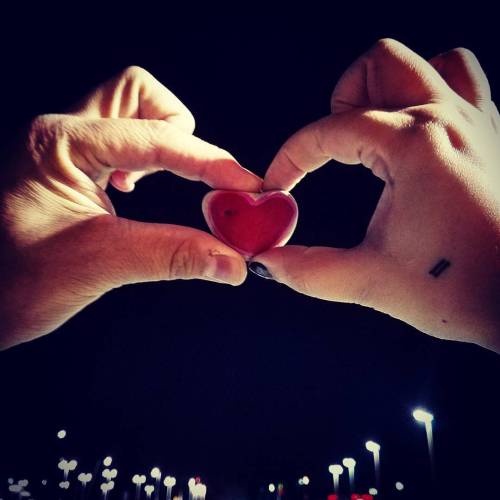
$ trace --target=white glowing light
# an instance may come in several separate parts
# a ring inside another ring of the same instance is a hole
[[[196,482],[194,478],[190,478],[188,481],[188,485],[189,489],[191,489],[195,486]]]
[[[197,483],[193,488],[193,493],[195,497],[198,497],[205,498],[206,494],[206,485],[205,485],[201,483]]]
[[[377,443],[373,441],[367,441],[365,444],[366,449],[371,452],[374,453],[378,453],[380,450],[380,445]]]
[[[301,487],[303,484],[303,478],[299,478],[298,483]]]
[[[304,476],[302,479],[304,485],[309,485],[310,481],[309,477],[308,476]]]
[[[271,482],[268,486],[268,489],[270,493],[274,493],[276,489],[275,485],[272,483]]]
[[[413,416],[415,420],[422,423],[426,423],[426,424],[431,422],[434,420],[434,416],[430,413],[420,408],[417,409],[413,411]]]
[[[41,482],[42,485],[45,486],[47,485],[47,480],[45,479],[44,478]]]
[[[159,468],[157,467],[155,467],[151,470],[150,475],[153,479],[160,479],[161,477],[161,472]]]
[[[111,466],[113,460],[111,456],[107,456],[105,459],[104,457],[103,464],[106,468],[107,467]]]
[[[24,487],[28,486],[29,482],[27,479],[23,479],[18,481],[18,485],[22,487],[22,488],[26,488]]]
[[[404,487],[403,483],[399,482],[396,482],[395,485],[396,490],[401,491],[405,488]]]
[[[338,464],[333,464],[335,465],[330,465],[328,470],[329,470],[330,473],[337,476],[341,475],[343,472],[343,468],[342,466]]]
[[[355,467],[356,463],[356,462],[354,459],[350,458],[344,458],[342,462],[342,463],[347,469],[351,469]]]
[[[170,488],[176,485],[176,478],[171,476],[166,476],[163,482],[166,487],[170,487]]]
[[[64,439],[65,438],[67,434],[66,430],[62,429],[57,432],[57,438],[62,439]]]
[[[132,483],[138,486],[145,483],[146,481],[146,477],[145,475],[141,475],[135,474],[132,478]]]
[[[375,488],[370,488],[369,490],[369,494],[373,496],[376,496],[378,494],[378,490]]]
[[[105,468],[102,472],[102,477],[103,477],[109,481],[116,478],[118,473],[117,469],[110,469],[112,470]]]
[[[148,498],[150,498],[154,490],[154,486],[152,485],[146,485],[144,488],[144,489],[146,493]]]
[[[85,485],[86,483],[90,482],[92,478],[92,474],[91,473],[87,473],[87,474],[82,472],[82,473],[79,474],[77,478],[78,480],[79,481]]]

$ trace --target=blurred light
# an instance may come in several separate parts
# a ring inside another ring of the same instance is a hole
[[[151,470],[150,474],[153,479],[159,479],[161,476],[161,472],[159,468],[158,467],[155,467]]]
[[[195,486],[196,482],[194,478],[190,478],[188,481],[188,487],[191,489]]]
[[[378,490],[375,488],[370,488],[369,490],[369,494],[375,496],[378,494]]]
[[[164,480],[164,485],[167,487],[171,487],[175,486],[176,482],[176,481],[175,477],[170,476],[166,476]]]
[[[310,481],[309,477],[308,476],[304,476],[302,479],[304,485],[309,485]]]
[[[329,472],[334,475],[341,475],[343,472],[343,468],[340,464],[329,465]]]
[[[268,489],[270,493],[274,493],[276,489],[274,484],[272,483],[271,482],[268,486]]]
[[[356,462],[354,459],[350,458],[344,458],[342,463],[343,463],[344,466],[349,469],[354,468],[356,464]]]
[[[380,445],[377,443],[373,441],[367,441],[365,444],[366,449],[371,452],[374,453],[376,453],[380,451]]]
[[[59,431],[58,430],[57,437],[60,439],[64,439],[66,436],[67,435],[66,430],[63,429]]]
[[[434,417],[432,414],[420,408],[413,411],[413,416],[416,421],[424,423],[429,423],[433,421]]]
[[[405,488],[404,487],[403,483],[399,482],[396,482],[395,485],[396,490],[401,491]]]
[[[303,484],[303,478],[299,478],[298,483],[301,487]]]
[[[103,464],[105,467],[109,467],[112,463],[112,457],[108,456],[103,460]]]

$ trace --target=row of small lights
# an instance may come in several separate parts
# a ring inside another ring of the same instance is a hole
[[[106,500],[108,492],[114,488],[114,480],[118,473],[117,469],[109,469],[112,463],[112,457],[108,456],[102,461],[105,468],[102,472],[102,477],[107,481],[99,486]],[[413,416],[416,421],[425,424],[430,457],[432,461],[432,423],[435,416],[424,410],[419,408],[413,411]],[[207,490],[206,485],[191,477],[188,482],[190,500],[205,500]],[[58,484],[61,489],[68,489],[70,484],[68,480],[69,472],[74,471],[79,463],[75,459],[68,461],[62,458],[58,464],[58,468],[64,472],[64,480]],[[372,440],[365,442],[365,448],[373,454],[375,474],[375,480],[378,486],[380,481],[379,473],[380,451],[380,445]],[[26,479],[21,480],[16,484],[13,479],[9,478],[9,491],[23,497],[27,498],[31,496],[29,492],[25,490],[29,483]],[[339,464],[332,464],[327,468],[333,478],[334,492],[338,492],[340,476],[345,469]],[[348,471],[351,492],[354,488],[354,474],[356,462],[353,458],[344,458],[342,464]],[[165,476],[163,483],[167,490],[167,500],[171,499],[172,488],[176,485],[176,478],[172,476]],[[136,487],[139,494],[142,484],[146,483],[146,476],[135,474],[132,478],[132,482]],[[267,488],[271,494],[277,492],[279,498],[283,492],[283,484],[270,483]],[[151,478],[156,480],[156,487],[160,488],[161,472],[158,467],[154,467],[150,473]],[[77,479],[82,483],[83,489],[92,479],[92,474],[81,472]],[[155,489],[155,485],[145,485],[144,490],[149,500]],[[309,476],[304,476],[298,479],[299,486],[308,486],[310,482]],[[58,439],[64,439],[67,435],[66,430],[60,430],[57,434]],[[404,489],[404,484],[398,481],[395,485],[396,490],[400,491]],[[368,494],[377,495],[379,491],[375,488],[370,488]],[[47,480],[42,480],[43,487],[47,484]]]
[[[340,477],[346,468],[349,474],[349,480],[351,492],[354,488],[354,473],[356,462],[353,458],[344,458],[342,462],[343,466],[339,464],[331,464],[328,468],[329,473],[332,474],[335,493],[338,493]],[[413,417],[417,422],[425,424],[429,448],[429,452],[432,456],[432,423],[434,416],[430,413],[420,408],[413,411]],[[370,440],[365,443],[365,449],[373,454],[375,474],[375,480],[378,486],[380,481],[379,473],[380,461],[380,444]],[[279,497],[281,496],[283,489],[282,483],[278,484],[278,488],[273,482],[268,485],[268,490],[271,494],[277,492]],[[298,479],[299,486],[308,486],[310,482],[309,476],[304,476]],[[398,492],[404,490],[404,484],[399,481],[395,483],[395,488]],[[378,494],[377,488],[369,488],[369,494],[374,496]]]

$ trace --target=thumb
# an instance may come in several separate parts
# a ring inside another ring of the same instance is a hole
[[[93,266],[89,271],[98,289],[108,290],[126,284],[153,281],[181,279],[200,279],[236,285],[241,284],[246,277],[246,264],[242,256],[207,233],[193,228],[166,224],[143,223],[118,217],[98,217],[91,236],[94,241],[100,241],[99,247],[102,253],[98,258],[99,266]]]
[[[310,247],[290,245],[272,249],[254,257],[249,266],[250,270],[263,277],[271,278],[290,287],[299,292],[314,297],[334,301],[353,303],[375,307],[374,300],[378,293],[379,286],[384,282],[384,276],[388,269],[390,263],[385,261],[381,255],[362,246],[351,249],[337,249],[326,247]]]

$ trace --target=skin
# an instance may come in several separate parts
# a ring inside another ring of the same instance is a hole
[[[172,225],[142,223],[118,217],[105,191],[109,184],[124,192],[130,192],[141,177],[159,170],[167,170],[186,179],[201,180],[213,188],[249,191],[260,191],[263,180],[246,170],[227,152],[192,135],[195,126],[192,114],[174,95],[142,68],[131,67],[99,88],[66,114],[40,116],[33,121],[12,155],[12,160],[2,171],[0,182],[0,274],[2,278],[0,297],[0,348],[6,348],[51,332],[83,308],[111,289],[135,282],[196,278],[238,285],[246,278],[246,263],[242,256],[207,233],[191,228]]]
[[[301,129],[284,145],[267,171],[263,188],[289,190],[307,174],[332,159],[349,164],[363,163],[387,183],[363,243],[355,249],[290,246],[265,252],[254,259],[267,267],[274,279],[310,296],[360,304],[388,313],[436,337],[473,342],[500,351],[500,197],[499,193],[500,117],[490,95],[488,82],[475,57],[466,49],[457,49],[428,62],[395,40],[382,40],[348,69],[333,92],[330,115]],[[215,188],[257,192],[263,187],[260,179],[242,168],[230,154],[192,136],[195,121],[183,104],[149,74],[139,68],[131,68],[98,89],[66,115],[46,115],[34,120],[0,179],[0,255],[2,282],[0,297],[0,346],[5,348],[48,333],[112,288],[134,282],[197,278],[240,285],[246,275],[244,258],[210,235],[194,229],[170,225],[140,223],[117,217],[105,190],[110,183],[122,191],[129,192],[142,176],[163,169],[192,180],[201,180]],[[452,264],[436,278],[428,273],[443,258]]]
[[[281,148],[265,175],[264,188],[290,190],[308,174],[333,159],[346,164],[363,164],[386,183],[363,243],[353,249],[295,246],[272,249],[252,259],[265,265],[275,280],[307,295],[333,301],[356,303],[384,312],[436,337],[471,342],[500,352],[500,116],[491,98],[488,81],[475,56],[467,49],[456,49],[427,61],[396,40],[386,39],[380,41],[349,68],[335,87],[331,100],[331,114],[299,130]],[[442,258],[451,265],[436,277],[429,273]]]

